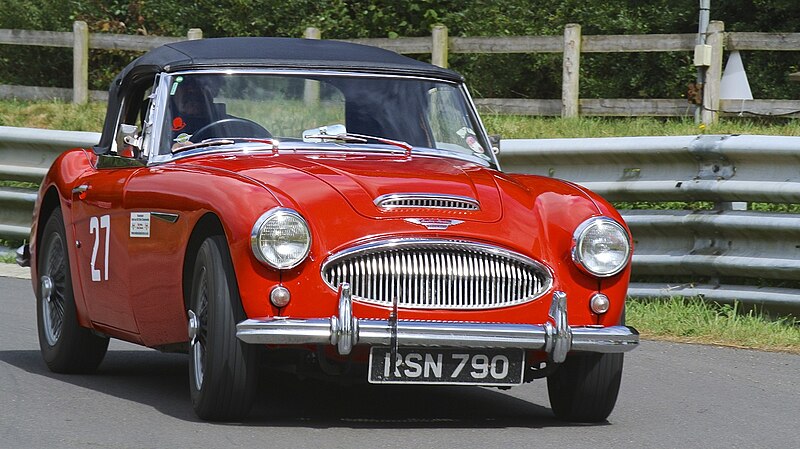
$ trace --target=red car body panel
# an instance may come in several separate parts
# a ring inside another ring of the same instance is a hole
[[[249,318],[280,316],[306,318],[336,315],[338,294],[321,280],[321,266],[327,257],[343,249],[366,242],[391,238],[432,237],[487,243],[529,256],[550,268],[554,281],[550,292],[531,302],[506,308],[467,311],[399,309],[400,319],[525,323],[546,321],[552,291],[561,290],[568,294],[571,325],[614,325],[620,321],[630,268],[602,281],[583,272],[572,260],[573,231],[588,217],[605,215],[622,222],[618,214],[605,201],[575,185],[554,179],[525,175],[510,175],[453,158],[340,152],[234,153],[189,157],[153,167],[95,169],[96,157],[91,151],[78,149],[60,156],[42,185],[42,193],[52,186],[58,190],[65,221],[74,225],[67,231],[69,240],[81,243],[69,249],[80,323],[123,339],[155,347],[187,341],[182,279],[188,240],[195,225],[207,212],[222,217],[244,309]],[[303,215],[309,223],[313,240],[309,257],[296,268],[279,272],[261,264],[250,250],[250,233],[254,222],[262,213],[276,206],[292,207]],[[416,210],[380,210],[372,201],[382,194],[432,192],[472,197],[480,201],[480,211]],[[91,261],[94,235],[90,234],[89,216],[110,215],[109,264],[106,268],[102,251],[96,255],[95,270],[108,274],[108,282],[91,282]],[[129,237],[128,214],[145,211],[179,215],[175,224],[153,218],[148,240]],[[458,219],[464,222],[444,230],[431,231],[404,219],[409,217]],[[390,308],[355,301],[354,312],[358,317],[387,319]],[[270,304],[268,293],[278,282],[290,290],[293,300],[281,310]],[[600,316],[589,310],[589,297],[599,291],[611,298],[611,309]],[[70,196],[72,187],[89,184],[89,189],[82,195]]]

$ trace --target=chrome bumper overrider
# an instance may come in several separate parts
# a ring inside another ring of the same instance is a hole
[[[348,355],[355,344],[391,346],[420,346],[476,348],[520,348],[546,351],[554,362],[559,363],[564,361],[569,351],[582,351],[606,353],[628,352],[639,344],[639,335],[635,328],[624,326],[598,327],[572,327],[568,326],[566,294],[560,291],[554,292],[550,310],[551,321],[538,325],[491,323],[360,319],[352,316],[352,302],[349,284],[342,284],[339,288],[339,315],[328,318],[297,319],[285,317],[275,317],[245,320],[237,324],[237,337],[246,343],[259,344],[336,344],[339,354]]]

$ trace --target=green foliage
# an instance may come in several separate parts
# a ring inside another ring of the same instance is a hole
[[[62,48],[19,46],[0,46],[0,83],[7,84],[36,85],[41,86],[70,87],[72,78],[72,53],[70,49]],[[71,31],[72,25],[71,20],[61,20],[70,16],[69,2],[55,2],[51,0],[1,0],[0,5],[0,29],[25,29],[59,31]]]
[[[374,37],[429,36],[432,25],[445,24],[451,36],[479,36],[562,35],[566,23],[581,23],[583,35],[674,33],[697,33],[698,0],[609,0],[601,3],[582,0],[506,0],[502,2],[483,0],[286,0],[279,2],[269,0],[75,0],[60,2],[49,0],[5,0],[0,3],[0,28],[70,31],[74,20],[86,20],[92,32],[184,36],[190,28],[202,28],[205,37],[236,36],[301,36],[307,26],[319,27],[324,38],[339,39]],[[581,96],[585,98],[681,98],[696,75],[689,53],[634,53],[630,54],[584,54],[581,63]],[[466,76],[476,97],[560,98],[561,57],[553,54],[451,54],[450,65]],[[0,83],[66,87],[71,86],[71,51],[57,48],[2,46],[0,50]],[[724,21],[728,31],[795,31],[800,29],[800,3],[793,0],[732,0],[712,3],[711,19]],[[757,98],[798,98],[800,84],[788,83],[787,74],[798,70],[798,55],[781,52],[748,52],[743,57],[753,92]],[[91,51],[91,88],[104,90],[115,74],[137,54],[133,52]]]

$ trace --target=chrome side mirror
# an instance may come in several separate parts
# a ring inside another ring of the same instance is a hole
[[[500,152],[500,143],[502,138],[501,135],[497,134],[498,135],[489,135],[489,142],[492,148],[493,153],[495,154],[499,154]]]
[[[123,124],[119,125],[115,138],[116,144],[117,154],[124,157],[138,157],[141,149],[141,137],[136,135],[137,129],[137,125]]]

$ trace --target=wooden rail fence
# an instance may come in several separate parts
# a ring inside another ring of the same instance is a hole
[[[448,67],[448,54],[467,53],[561,53],[563,57],[562,99],[511,99],[489,98],[475,99],[478,106],[485,112],[509,114],[574,117],[579,116],[692,116],[696,107],[683,99],[579,99],[579,71],[581,55],[585,53],[657,52],[693,52],[696,44],[697,34],[605,35],[582,35],[580,24],[567,24],[563,36],[458,37],[449,37],[446,26],[434,26],[431,37],[420,37],[353,39],[347,41],[382,47],[403,54],[430,54],[433,64]],[[0,29],[0,44],[63,47],[73,47],[73,89],[0,85],[0,97],[37,98],[60,98],[82,103],[90,99],[104,100],[106,92],[88,91],[88,49],[103,49],[145,51],[163,44],[180,40],[202,38],[202,29],[191,28],[186,37],[163,37],[89,33],[85,22],[74,22],[73,32],[58,32]],[[712,47],[712,58],[706,78],[703,121],[709,123],[717,120],[719,111],[730,116],[745,111],[763,115],[800,116],[800,100],[721,100],[719,93],[723,50],[800,51],[800,33],[725,32],[723,22],[711,21],[705,42]],[[320,31],[310,27],[304,35],[308,38],[320,38]]]

